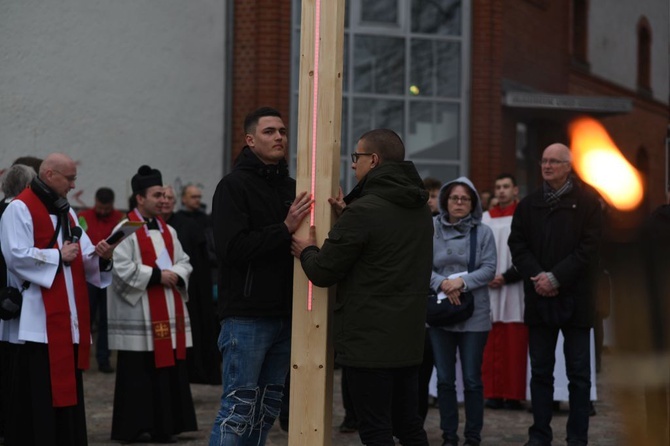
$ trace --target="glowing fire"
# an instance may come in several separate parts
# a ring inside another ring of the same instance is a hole
[[[608,202],[619,210],[628,211],[633,209],[639,205],[643,197],[643,190],[642,181],[639,173],[623,156],[601,124],[592,118],[581,118],[571,123],[569,129],[574,168],[581,178],[599,191]]]

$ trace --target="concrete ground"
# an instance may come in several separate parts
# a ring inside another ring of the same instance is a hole
[[[93,446],[118,444],[109,439],[112,411],[115,374],[102,374],[93,368],[85,373],[85,391],[89,445]],[[623,432],[622,417],[616,409],[612,393],[605,384],[607,374],[608,356],[603,358],[603,371],[598,377],[598,393],[601,400],[596,403],[597,415],[591,418],[590,433],[590,445],[599,446],[616,446],[624,443],[620,441]],[[482,445],[491,446],[521,446],[527,441],[527,429],[532,420],[531,414],[526,411],[491,410],[486,408],[484,423]],[[199,431],[179,435],[179,445],[206,445],[213,420],[219,405],[221,387],[193,384],[192,390],[199,426]],[[340,390],[340,370],[334,371],[333,425],[332,446],[361,445],[358,434],[340,434],[337,428],[343,419],[343,413]],[[439,428],[439,413],[437,408],[430,408],[425,426],[431,446],[441,446],[441,432]],[[562,409],[554,418],[553,426],[555,438],[554,445],[564,445],[565,425],[567,418],[567,406],[563,404]],[[277,422],[270,433],[267,446],[284,446],[288,444],[288,434],[280,430]],[[460,419],[462,423],[464,416],[461,407]],[[644,409],[639,403],[637,408],[632,410]],[[462,425],[459,432],[462,437]]]

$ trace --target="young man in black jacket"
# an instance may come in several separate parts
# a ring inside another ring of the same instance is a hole
[[[265,107],[251,112],[245,119],[246,144],[232,172],[221,180],[214,193],[212,219],[219,272],[218,314],[222,324],[218,344],[223,356],[223,397],[211,434],[210,445],[264,445],[268,432],[279,413],[285,379],[289,370],[293,279],[293,259],[290,252],[291,237],[310,210],[312,201],[305,191],[296,196],[295,180],[289,177],[286,160],[287,132],[278,110]]]

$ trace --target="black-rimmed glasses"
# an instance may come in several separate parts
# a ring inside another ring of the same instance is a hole
[[[464,203],[469,203],[471,202],[471,198],[466,196],[462,196],[450,195],[452,196],[448,196],[448,200],[455,203],[461,202]]]
[[[353,163],[357,163],[359,157],[362,156],[370,156],[374,154],[372,153],[367,153],[363,152],[361,153],[353,152],[355,153],[351,153],[351,159]]]

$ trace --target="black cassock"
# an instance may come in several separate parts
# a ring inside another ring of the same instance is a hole
[[[212,296],[212,284],[205,232],[194,220],[180,213],[174,213],[167,222],[175,229],[184,250],[188,255],[193,269],[188,285],[189,300],[186,304],[189,314],[193,339],[193,347],[187,350],[187,362],[189,379],[190,383],[215,384],[221,384],[221,356],[217,346],[219,327],[216,315],[216,306]]]

